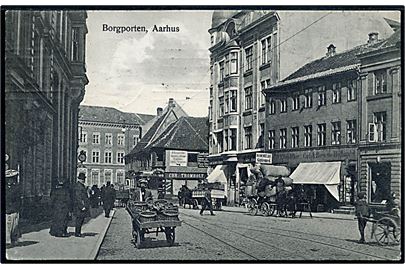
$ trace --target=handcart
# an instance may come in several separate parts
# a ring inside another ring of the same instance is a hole
[[[171,246],[175,243],[175,231],[176,227],[181,226],[181,222],[178,217],[178,209],[164,200],[157,200],[153,204],[140,202],[129,202],[127,209],[132,219],[132,235],[134,243],[137,248],[142,248],[145,240],[145,234],[156,233],[156,237],[161,232],[165,233],[167,243]]]
[[[370,218],[365,218],[372,223],[371,237],[374,237],[378,244],[381,245],[399,244],[401,240],[401,223],[400,212],[395,210],[388,211],[384,210],[380,210],[376,208],[371,207],[372,213]]]

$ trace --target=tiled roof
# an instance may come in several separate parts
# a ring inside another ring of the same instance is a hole
[[[195,117],[182,117],[172,124],[156,139],[151,143],[149,147],[174,149],[191,150],[208,150],[208,127],[207,118]]]
[[[384,40],[373,45],[374,46],[368,46],[358,53],[361,54],[362,54],[378,50],[380,50],[392,47],[399,46],[400,46],[401,38],[401,30],[398,30],[391,35],[391,36]]]
[[[152,115],[146,115],[142,114],[142,118],[139,114],[133,113],[123,112],[117,109],[110,107],[95,106],[81,105],[79,113],[79,121],[105,122],[106,123],[131,124],[137,124],[141,125],[145,123],[145,119],[153,117]]]

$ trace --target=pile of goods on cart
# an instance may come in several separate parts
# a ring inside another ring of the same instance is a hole
[[[127,209],[132,219],[133,239],[137,248],[141,247],[145,239],[144,234],[154,233],[165,232],[167,242],[171,245],[173,245],[175,240],[175,230],[176,226],[181,226],[181,222],[179,219],[179,213],[178,206],[176,206],[166,200],[161,199],[154,201],[150,200],[146,202],[133,201],[129,201],[127,205]]]

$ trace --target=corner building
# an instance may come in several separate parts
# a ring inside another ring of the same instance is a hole
[[[227,182],[227,194],[228,204],[239,203],[239,188],[240,178],[247,179],[249,165],[256,162],[256,154],[264,151],[263,141],[265,120],[265,100],[261,90],[278,80],[278,15],[272,11],[214,11],[212,19],[212,26],[209,32],[211,36],[211,60],[210,64],[211,74],[209,115],[209,163],[212,170],[221,170],[223,177],[222,181]]]

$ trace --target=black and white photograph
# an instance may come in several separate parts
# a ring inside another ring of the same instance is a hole
[[[2,117],[1,238],[3,263],[39,262],[184,262],[211,263],[300,262],[323,263],[327,262],[404,263],[402,230],[403,150],[403,26],[404,6],[382,6],[152,6],[1,6],[2,28]]]

